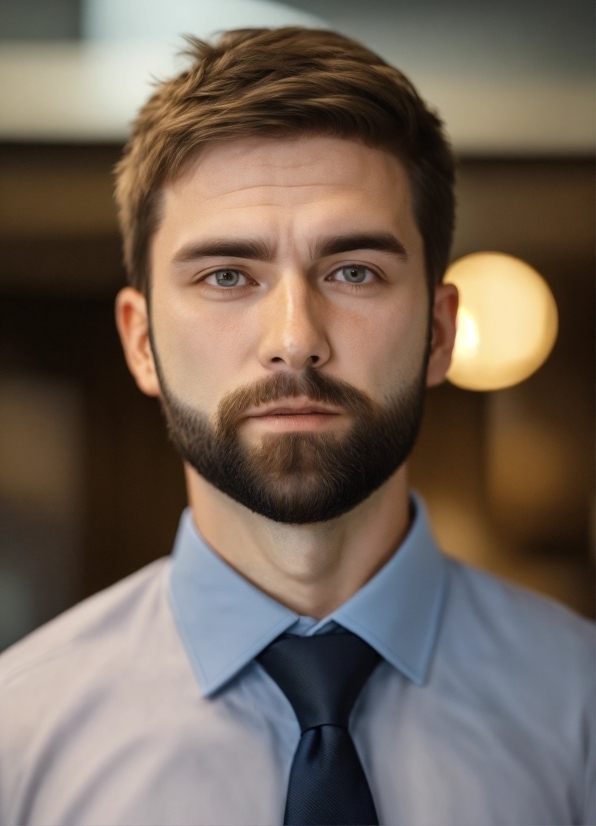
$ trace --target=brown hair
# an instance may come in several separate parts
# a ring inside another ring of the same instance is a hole
[[[130,284],[146,293],[149,285],[148,248],[159,221],[159,196],[164,185],[181,175],[189,159],[208,143],[249,137],[290,138],[305,134],[321,134],[355,140],[393,152],[405,165],[411,183],[416,221],[424,242],[427,276],[431,287],[441,279],[448,261],[454,222],[454,159],[438,117],[425,105],[407,77],[354,40],[329,31],[289,27],[278,29],[248,29],[225,32],[214,45],[188,36],[191,66],[177,77],[159,85],[134,122],[131,138],[117,167],[117,199],[124,244],[124,256]]]

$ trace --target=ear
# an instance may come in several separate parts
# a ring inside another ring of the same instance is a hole
[[[127,364],[139,387],[146,394],[152,396],[160,396],[160,387],[150,342],[149,333],[149,320],[147,303],[145,298],[138,290],[128,287],[121,290],[117,295],[115,309],[116,323],[124,351]]]
[[[435,290],[432,321],[432,336],[431,349],[427,372],[426,383],[428,387],[435,386],[443,382],[450,365],[456,334],[456,321],[459,298],[457,288],[452,284],[441,284],[436,285]]]

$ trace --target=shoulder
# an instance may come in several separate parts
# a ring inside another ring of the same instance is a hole
[[[596,624],[556,602],[449,558],[448,595],[444,618],[448,649],[457,657],[458,652],[467,659],[476,657],[476,664],[493,669],[500,675],[498,681],[501,686],[509,674],[511,680],[542,688],[544,695],[551,688],[557,695],[567,693],[568,697],[579,692],[589,701],[596,674]]]
[[[0,821],[4,823],[3,805],[14,811],[25,805],[42,778],[55,788],[65,788],[66,777],[77,773],[89,755],[89,742],[103,743],[107,732],[122,732],[144,712],[140,698],[146,697],[156,660],[163,661],[164,637],[169,643],[170,621],[166,589],[169,564],[167,558],[155,562],[107,589],[78,604],[7,650],[0,657]],[[25,822],[15,817],[14,822]]]
[[[556,601],[512,584],[496,576],[481,571],[471,566],[449,559],[449,584],[455,606],[473,613],[480,626],[506,637],[523,640],[524,645],[534,643],[540,647],[544,645],[577,649],[577,653],[594,654],[596,639],[595,633],[596,625],[592,621],[580,616]]]
[[[132,620],[158,597],[168,562],[167,557],[154,562],[112,586],[88,598],[44,625],[8,649],[0,655],[0,694],[12,684],[32,673],[39,675],[40,669],[51,669],[54,662],[76,658],[79,664],[88,654],[96,660],[115,657],[124,652],[128,646]]]
[[[452,712],[461,731],[467,729],[481,739],[487,752],[494,756],[497,766],[502,755],[518,775],[521,783],[525,777],[547,798],[552,790],[562,790],[577,811],[586,813],[564,822],[592,823],[590,809],[593,792],[594,758],[596,655],[596,625],[558,603],[447,557],[447,593],[431,680],[443,712]]]

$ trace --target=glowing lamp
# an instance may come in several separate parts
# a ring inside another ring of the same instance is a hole
[[[454,384],[465,389],[480,391],[496,390],[516,384],[526,379],[542,365],[551,351],[557,336],[558,316],[555,300],[545,280],[526,263],[509,255],[485,252],[468,255],[453,263],[446,272],[445,281],[457,286],[461,298],[457,321],[457,334],[452,364],[446,377]]]

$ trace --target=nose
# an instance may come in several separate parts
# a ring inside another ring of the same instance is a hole
[[[297,271],[283,274],[262,305],[261,328],[262,332],[259,350],[259,358],[262,365],[268,369],[280,368],[299,371],[308,366],[320,367],[330,358],[330,349],[323,323],[320,297],[316,295],[316,291],[303,273]]]

